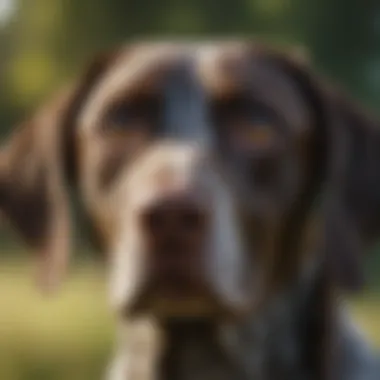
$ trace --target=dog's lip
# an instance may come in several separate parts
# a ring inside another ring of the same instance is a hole
[[[240,308],[232,308],[221,300],[210,296],[204,295],[203,297],[191,296],[184,297],[180,296],[174,297],[154,297],[146,295],[135,302],[124,309],[123,315],[126,317],[135,317],[139,315],[151,315],[157,318],[170,319],[177,318],[180,320],[184,320],[195,317],[204,320],[215,320],[229,322],[233,322],[242,318],[247,314],[248,308],[244,307]]]
[[[230,321],[239,320],[252,311],[257,303],[257,297],[248,290],[247,294],[223,294],[202,270],[206,268],[205,265],[189,265],[192,264],[199,264],[198,259],[202,259],[203,255],[188,256],[178,255],[173,255],[164,260],[147,262],[142,280],[137,290],[123,309],[124,316],[135,316],[139,314],[151,314],[156,317],[171,318],[173,314],[183,318],[190,316],[198,316]],[[153,270],[158,262],[161,270]]]
[[[126,317],[135,317],[138,315],[151,315],[155,317],[166,319],[178,318],[182,320],[188,318],[198,317],[202,319],[213,319],[221,321],[228,321],[232,322],[240,319],[246,315],[252,307],[251,303],[241,300],[233,305],[222,298],[214,288],[205,282],[199,282],[190,286],[181,288],[177,283],[170,284],[170,282],[161,285],[149,278],[141,289],[123,309],[123,315]]]

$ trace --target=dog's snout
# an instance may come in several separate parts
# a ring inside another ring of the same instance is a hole
[[[197,282],[198,275],[201,271],[201,263],[204,257],[205,245],[208,233],[208,220],[207,211],[204,204],[200,200],[188,195],[174,195],[156,201],[145,209],[142,215],[142,223],[149,260],[149,265],[152,271],[152,275],[162,284],[167,284],[170,288],[174,283],[177,288],[182,284],[188,286]]]

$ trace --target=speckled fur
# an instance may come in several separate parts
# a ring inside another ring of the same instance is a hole
[[[179,324],[175,327],[152,321],[125,321],[120,324],[130,332],[120,341],[118,361],[115,367],[116,371],[109,376],[108,380],[278,380],[309,380],[320,379],[320,375],[313,373],[305,367],[302,354],[303,344],[298,332],[299,318],[303,313],[307,314],[306,306],[310,300],[310,287],[305,286],[279,296],[270,303],[258,314],[252,315],[236,324],[222,324],[218,325],[197,323]],[[349,317],[349,313],[342,302],[336,302],[337,332],[337,359],[333,380],[379,380],[380,366],[373,355],[369,346]],[[147,335],[152,341],[147,345]],[[143,361],[138,360],[139,356],[144,357]],[[137,371],[141,376],[133,375]]]

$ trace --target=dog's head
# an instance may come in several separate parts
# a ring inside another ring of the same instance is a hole
[[[357,259],[362,246],[375,236],[379,221],[380,177],[375,167],[379,161],[379,132],[373,122],[335,90],[328,89],[303,63],[284,54],[246,42],[217,42],[213,43],[168,43],[138,44],[96,58],[82,77],[18,129],[1,150],[0,193],[1,208],[29,244],[37,250],[41,260],[43,284],[50,286],[61,278],[70,250],[70,224],[68,186],[73,186],[79,195],[100,247],[109,258],[112,299],[116,308],[125,312],[150,311],[165,315],[176,313],[218,315],[235,314],[249,309],[270,289],[281,287],[322,263],[325,251],[335,277],[350,285],[358,278]],[[315,202],[325,189],[327,196],[320,207]]]

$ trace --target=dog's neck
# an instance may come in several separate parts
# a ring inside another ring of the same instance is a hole
[[[161,325],[165,336],[165,345],[163,354],[160,359],[158,371],[160,375],[158,380],[191,380],[195,379],[202,380],[219,380],[239,379],[238,374],[238,369],[226,350],[221,341],[220,328],[217,324],[211,321],[195,321],[168,322]]]
[[[261,310],[236,327],[239,337],[238,356],[244,360],[242,364],[249,375],[248,379],[273,380],[277,379],[286,380],[310,380],[329,379],[327,369],[330,365],[324,356],[330,339],[329,323],[331,322],[328,307],[329,292],[328,283],[324,284],[325,278],[315,279],[315,281],[303,284],[296,284],[276,296]]]

